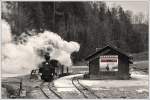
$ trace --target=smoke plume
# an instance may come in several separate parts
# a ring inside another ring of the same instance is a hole
[[[72,41],[68,42],[64,40],[59,36],[55,33],[49,31],[45,31],[42,33],[38,33],[31,31],[30,34],[37,34],[33,36],[29,36],[25,34],[22,34],[20,37],[20,41],[16,43],[14,41],[12,37],[11,30],[9,24],[5,21],[3,19],[2,24],[2,73],[17,74],[29,74],[31,70],[37,68],[40,63],[45,59],[39,55],[39,51],[49,52],[52,60],[53,59],[59,60],[60,63],[66,66],[71,66],[72,64],[72,62],[70,56],[73,52],[78,52],[80,47],[81,46],[77,43]]]

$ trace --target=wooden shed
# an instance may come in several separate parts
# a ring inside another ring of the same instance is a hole
[[[89,71],[89,75],[90,79],[129,79],[130,77],[129,69],[129,65],[132,64],[131,57],[130,57],[126,54],[122,52],[117,48],[115,48],[109,45],[107,45],[107,46],[101,49],[96,50],[96,52],[95,52],[86,58],[85,60],[88,61]]]

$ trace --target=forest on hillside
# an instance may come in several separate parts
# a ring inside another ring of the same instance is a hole
[[[38,32],[43,32],[44,30],[48,30],[56,33],[60,35],[64,39],[68,41],[77,41],[80,45],[80,51],[72,54],[73,61],[79,61],[83,59],[95,51],[96,48],[101,48],[106,45],[110,44],[118,48],[119,48],[128,53],[138,53],[148,51],[148,22],[142,22],[142,18],[140,21],[140,16],[133,20],[138,23],[133,23],[132,15],[130,11],[126,11],[120,6],[115,6],[111,8],[108,7],[105,2],[3,2],[2,5],[3,9],[2,10],[2,19],[5,19],[11,26],[12,32],[16,41],[21,34],[24,33],[28,34],[28,30],[29,31],[34,29]]]

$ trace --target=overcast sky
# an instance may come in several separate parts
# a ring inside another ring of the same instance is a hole
[[[141,12],[145,15],[148,15],[149,10],[148,6],[148,2],[144,1],[106,1],[106,4],[110,7],[112,7],[115,3],[116,6],[119,5],[125,10],[129,10],[133,12],[133,14],[137,14],[137,13]]]

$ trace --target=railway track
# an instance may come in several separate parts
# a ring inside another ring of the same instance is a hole
[[[49,83],[48,88],[54,95],[55,93],[55,97],[56,95],[59,99],[63,99],[60,95],[55,92],[50,86],[50,85]]]
[[[96,95],[93,91],[94,90],[92,90],[89,88],[85,86],[79,82],[79,78],[75,77],[72,79],[72,83],[75,87],[84,97],[84,98],[93,99],[99,99],[100,97]]]
[[[57,93],[56,92],[53,88],[55,87],[51,86],[51,83],[53,82],[43,82],[39,85],[41,86],[39,87],[44,96],[48,99],[62,99],[62,97]],[[46,84],[48,85],[43,85]]]

